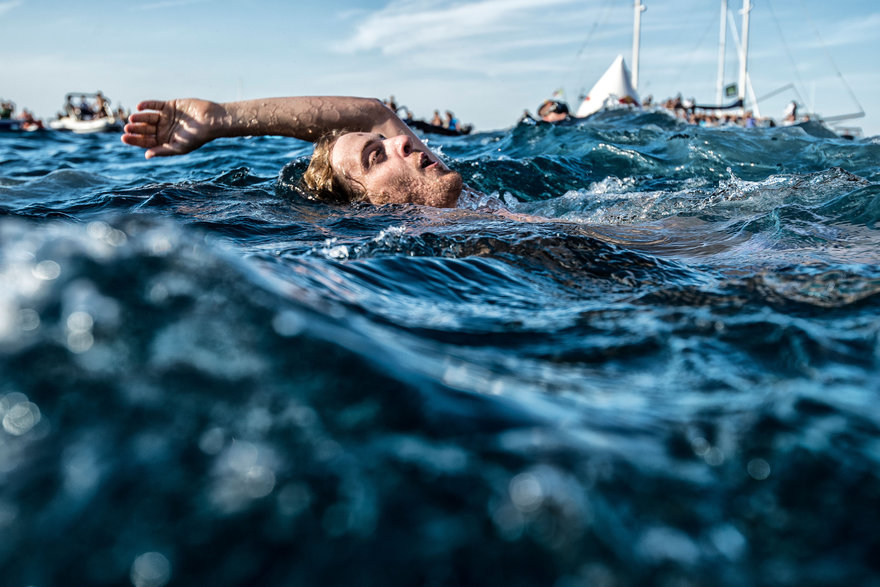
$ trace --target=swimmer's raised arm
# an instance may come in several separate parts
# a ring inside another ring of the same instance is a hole
[[[141,102],[127,124],[122,139],[124,143],[145,149],[146,158],[188,153],[217,138],[277,134],[317,143],[308,167],[302,178],[304,188],[314,199],[337,203],[363,201],[375,204],[408,203],[440,207],[454,207],[463,186],[461,175],[449,169],[409,128],[397,115],[378,100],[352,97],[289,97],[218,103],[195,99]]]
[[[298,97],[272,98],[220,103],[196,99],[152,100],[141,102],[126,124],[122,142],[146,149],[145,158],[183,154],[194,150],[214,139],[223,137],[269,135],[287,136],[314,142],[329,131],[338,130],[376,133],[391,137],[406,134],[416,145],[427,151],[423,143],[397,115],[376,99],[332,96],[328,97]]]

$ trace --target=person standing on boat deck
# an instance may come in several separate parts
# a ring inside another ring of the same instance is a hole
[[[784,115],[784,122],[789,123],[795,123],[797,120],[797,110],[798,106],[796,101],[792,100],[787,106]]]
[[[66,97],[63,116],[76,117],[76,109],[72,102],[72,97],[68,94]],[[60,113],[58,116],[60,119],[62,116]]]
[[[443,120],[440,115],[439,110],[435,110],[433,114],[432,120],[429,123],[435,126],[443,126]]]
[[[108,116],[108,109],[106,100],[103,95],[101,91],[97,91],[96,95],[95,118],[102,118]]]
[[[141,102],[131,116],[121,139],[124,143],[146,149],[145,158],[186,154],[217,138],[240,136],[271,135],[287,136],[314,142],[316,146],[303,180],[306,188],[316,199],[329,202],[410,203],[438,207],[454,207],[464,187],[460,173],[451,170],[432,153],[402,120],[379,100],[353,97],[290,97],[249,100],[222,104],[198,99],[152,100]]]

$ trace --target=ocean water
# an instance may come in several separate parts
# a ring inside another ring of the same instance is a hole
[[[526,125],[459,138],[429,137],[429,144],[490,200],[545,220],[518,223],[480,209],[436,210],[410,206],[327,206],[302,199],[295,186],[311,147],[290,138],[221,139],[187,156],[149,161],[114,135],[80,136],[50,132],[0,135],[0,579],[3,585],[494,585],[515,586],[880,585],[880,139],[826,139],[814,128],[700,129],[658,114],[622,111],[570,125]]]

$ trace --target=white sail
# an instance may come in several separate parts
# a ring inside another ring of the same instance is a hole
[[[629,104],[633,103],[638,105],[640,101],[637,93],[632,84],[630,73],[622,55],[618,55],[612,64],[595,84],[577,110],[576,117],[586,117],[607,106],[625,103]]]

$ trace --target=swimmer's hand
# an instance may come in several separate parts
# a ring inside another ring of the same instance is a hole
[[[151,100],[141,102],[137,106],[138,111],[132,114],[124,128],[125,132],[121,138],[124,143],[146,149],[145,157],[149,159],[156,156],[168,156],[188,153],[200,147],[218,136],[216,132],[221,125],[223,109],[218,103],[195,99],[177,99],[165,101]]]

